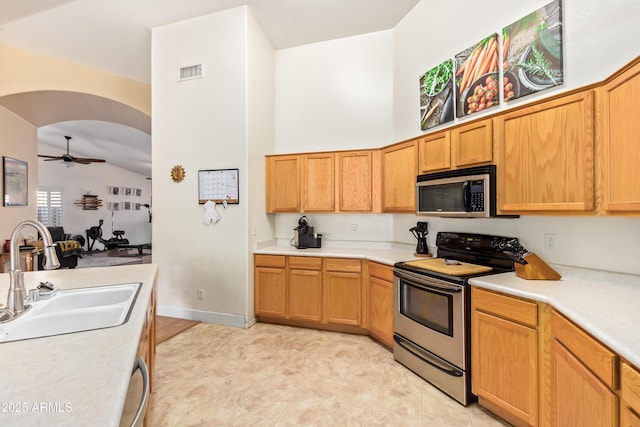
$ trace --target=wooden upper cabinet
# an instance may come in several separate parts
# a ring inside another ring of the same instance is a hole
[[[451,130],[451,142],[453,162],[455,167],[465,167],[475,165],[490,163],[493,161],[493,119],[486,119],[457,127]]]
[[[335,155],[332,153],[317,153],[317,154],[302,155],[302,207],[304,212],[320,212],[324,211],[331,212],[335,210]]]
[[[296,155],[286,155],[282,156],[270,156],[266,157],[266,213],[279,212],[299,212],[301,208],[300,189],[300,179],[301,165],[300,156]]]
[[[372,151],[337,152],[337,177],[338,211],[372,212],[373,189],[372,178],[373,174]]]
[[[411,141],[399,144],[382,149],[382,210],[385,212],[400,212],[415,213],[416,209],[415,203],[416,187],[416,179],[418,167],[418,145],[417,141]]]
[[[445,131],[425,136],[419,140],[419,173],[426,173],[438,171],[447,170],[451,168],[451,154],[450,131]]]
[[[496,117],[498,153],[498,207],[501,212],[550,211],[591,211],[594,207],[594,145],[593,94],[591,90],[566,96],[500,115]]]
[[[637,63],[613,79],[602,88],[602,130],[603,148],[602,152],[604,168],[604,209],[611,212],[640,212],[640,145],[640,109],[636,103],[640,95],[640,63]]]

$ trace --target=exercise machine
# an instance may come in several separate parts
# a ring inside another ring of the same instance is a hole
[[[98,226],[93,226],[86,230],[87,240],[87,248],[89,252],[92,251],[94,245],[97,241],[104,245],[105,249],[114,249],[119,248],[124,246],[122,245],[129,245],[128,239],[124,238],[125,231],[121,230],[114,230],[113,233],[114,237],[107,239],[102,238],[102,226],[104,221],[100,218]]]

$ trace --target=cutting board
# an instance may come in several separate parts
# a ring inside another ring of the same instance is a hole
[[[492,267],[483,266],[469,263],[461,262],[457,265],[446,264],[443,258],[434,258],[432,259],[427,259],[411,261],[406,262],[405,264],[437,272],[455,276],[463,276],[488,272],[492,270]]]

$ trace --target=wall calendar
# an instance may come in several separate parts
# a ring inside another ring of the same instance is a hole
[[[239,196],[238,169],[218,169],[214,170],[198,170],[199,199],[199,204],[203,204],[208,201],[212,201],[216,203],[239,204]]]

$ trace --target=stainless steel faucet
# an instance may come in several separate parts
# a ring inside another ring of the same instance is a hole
[[[40,222],[33,220],[27,220],[18,224],[12,232],[10,243],[10,284],[6,310],[11,314],[11,317],[16,317],[28,309],[30,305],[25,305],[26,291],[24,285],[23,271],[20,270],[19,246],[18,243],[23,229],[28,226],[35,227],[43,238],[45,262],[42,268],[49,270],[58,268],[60,264],[55,251],[55,245],[47,228]]]

